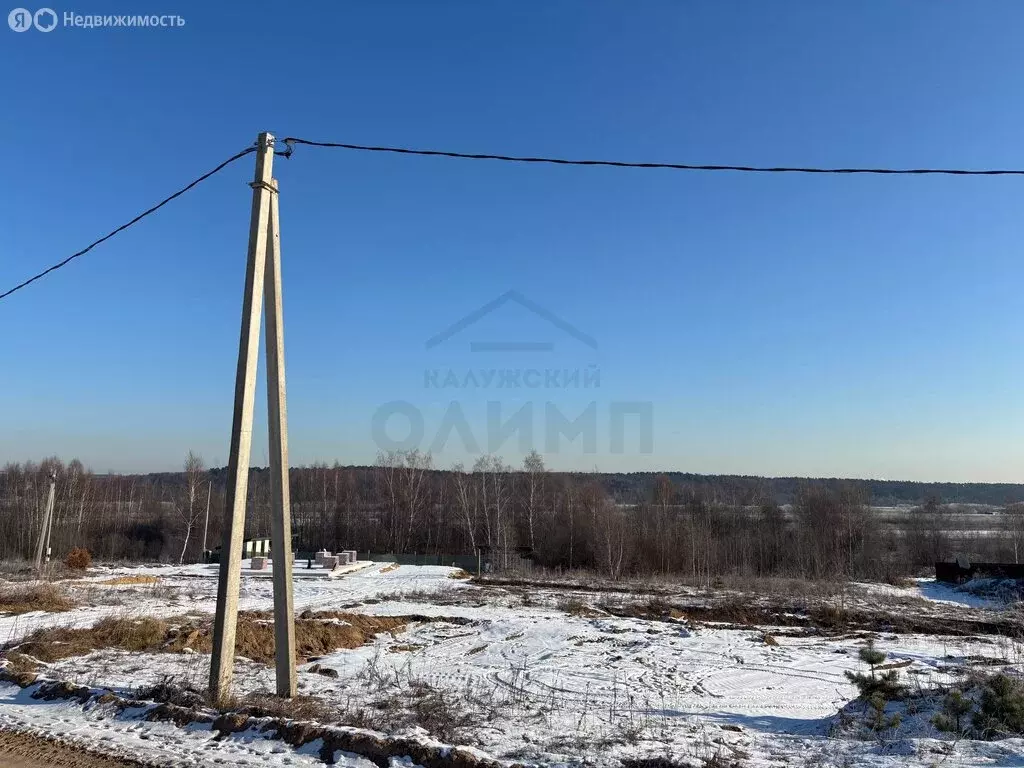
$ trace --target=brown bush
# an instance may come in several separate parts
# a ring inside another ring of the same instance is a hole
[[[65,564],[69,569],[78,570],[86,570],[91,566],[92,562],[91,555],[87,549],[76,547],[69,552],[65,559]]]

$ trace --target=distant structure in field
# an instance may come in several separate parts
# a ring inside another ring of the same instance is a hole
[[[936,561],[935,565],[937,581],[958,584],[975,578],[984,577],[1013,579],[1024,580],[1024,564],[977,562],[973,563],[965,556],[961,555],[953,562]]]
[[[269,557],[271,552],[271,540],[267,538],[244,539],[242,550],[242,559],[249,559],[255,557]],[[220,563],[221,547],[217,546],[216,548],[206,553],[206,562],[211,563]]]

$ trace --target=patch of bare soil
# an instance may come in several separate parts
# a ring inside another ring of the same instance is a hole
[[[6,768],[147,768],[145,764],[136,761],[112,758],[86,752],[79,746],[72,747],[29,734],[6,730],[0,730],[0,764]]]
[[[1019,619],[1008,615],[974,616],[967,615],[949,616],[938,612],[918,611],[908,604],[886,610],[847,608],[825,602],[812,603],[790,600],[764,600],[752,597],[750,599],[734,598],[697,603],[675,603],[656,598],[643,602],[616,604],[604,603],[600,607],[611,615],[652,620],[683,620],[693,622],[712,622],[738,628],[768,626],[801,628],[817,634],[843,634],[853,632],[886,632],[900,634],[923,634],[957,636],[996,635],[1014,638],[1024,637],[1024,623]]]
[[[680,590],[647,584],[619,582],[611,583],[577,581],[569,579],[534,579],[523,577],[471,576],[473,583],[482,587],[507,587],[514,591],[518,588],[535,590],[539,588],[560,591],[568,590],[595,593],[621,593],[667,595],[676,593]]]

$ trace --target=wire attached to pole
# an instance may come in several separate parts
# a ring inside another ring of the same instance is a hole
[[[910,175],[950,175],[977,176],[1024,175],[1024,170],[1014,169],[985,169],[981,170],[936,168],[905,168],[841,167],[835,168],[819,167],[720,165],[600,160],[578,160],[561,158],[483,154],[383,146],[358,145],[349,143],[316,141],[292,137],[282,139],[287,146],[300,145],[374,152],[480,160],[489,160],[519,163],[549,164],[575,166],[599,166],[625,168],[658,169],[693,171],[727,171],[753,173],[855,174]]]
[[[287,148],[273,154],[287,158],[293,154],[295,145],[345,149],[355,151],[535,164],[549,164],[569,166],[600,166],[605,167],[694,171],[757,173],[845,174],[992,176],[1024,176],[1024,170],[1014,169],[897,168],[863,167],[761,166],[636,162],[590,159],[576,159],[472,153],[399,147],[363,145],[349,143],[317,141],[295,137],[288,137],[282,140]],[[184,187],[119,227],[70,256],[8,290],[0,294],[0,301],[69,263],[158,210],[239,159],[255,151],[256,147],[249,147],[237,153]]]
[[[70,256],[8,290],[0,295],[0,301],[5,298],[47,275],[65,266],[73,260],[89,252],[95,247],[130,227],[192,189],[241,158],[255,151],[256,147],[249,147],[227,159],[211,170],[197,178],[182,188],[127,222]]]

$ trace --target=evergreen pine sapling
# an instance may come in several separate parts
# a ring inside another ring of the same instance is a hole
[[[873,638],[869,638],[865,647],[860,649],[858,656],[869,668],[868,673],[846,671],[846,677],[858,688],[859,694],[858,698],[866,702],[870,708],[869,726],[876,731],[885,730],[897,727],[900,723],[901,717],[897,712],[888,718],[884,712],[889,701],[900,699],[904,693],[904,686],[899,682],[898,671],[894,669],[880,672],[877,668],[886,660],[886,654],[876,649]]]
[[[973,701],[958,689],[954,689],[944,698],[942,712],[936,714],[932,721],[936,728],[943,731],[952,732],[960,736],[966,735],[967,727],[966,715],[973,709]]]

